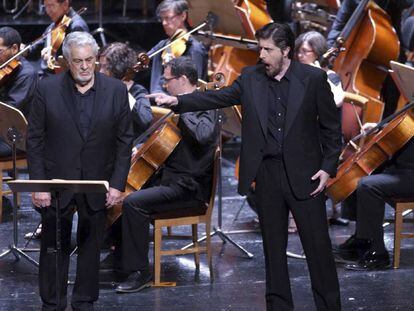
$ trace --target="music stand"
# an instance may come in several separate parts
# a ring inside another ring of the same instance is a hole
[[[390,62],[391,69],[390,73],[398,88],[400,92],[405,98],[409,102],[414,101],[414,89],[413,85],[414,77],[414,68],[394,61]]]
[[[4,139],[7,143],[11,145],[12,150],[13,174],[12,178],[16,179],[17,174],[16,159],[17,147],[21,150],[25,150],[25,144],[27,124],[26,118],[24,116],[19,110],[4,103],[0,102],[0,137]],[[25,253],[22,249],[18,248],[18,237],[17,200],[17,193],[13,192],[13,242],[9,245],[9,249],[1,254],[0,255],[0,259],[11,253],[15,256],[16,260],[19,260],[21,256],[37,267],[38,263],[32,258]]]
[[[14,194],[18,192],[50,192],[55,199],[56,219],[56,249],[51,251],[54,252],[56,256],[56,280],[56,293],[57,301],[56,305],[60,307],[60,284],[59,280],[61,249],[61,239],[60,216],[60,196],[63,191],[68,191],[74,193],[107,193],[109,188],[109,183],[105,181],[70,180],[64,180],[54,179],[52,180],[14,180],[7,183]],[[28,257],[27,255],[20,251],[23,254]]]

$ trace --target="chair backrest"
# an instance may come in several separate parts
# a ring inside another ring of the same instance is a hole
[[[214,207],[217,184],[219,178],[220,168],[220,163],[221,151],[220,146],[217,146],[214,155],[213,169],[212,184],[210,199],[208,203],[208,207],[206,211],[206,216],[211,216]]]

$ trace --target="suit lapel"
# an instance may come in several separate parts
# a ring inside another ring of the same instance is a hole
[[[292,126],[294,120],[303,102],[304,97],[308,82],[308,78],[306,77],[303,79],[298,75],[296,63],[292,62],[291,65],[292,74],[290,76],[289,90],[288,95],[286,117],[285,124],[284,137],[286,137],[290,130]]]
[[[64,77],[60,92],[61,92],[62,97],[65,104],[75,124],[81,138],[83,139],[83,137],[81,131],[79,114],[80,114],[77,108],[76,101],[74,94],[73,88],[73,84],[71,81],[70,73],[68,72],[67,72]]]
[[[258,97],[253,101],[256,110],[263,133],[266,138],[267,134],[268,113],[269,99],[269,85],[265,79],[268,77],[264,74],[260,74],[253,81],[254,85],[252,85],[253,91],[252,96]]]

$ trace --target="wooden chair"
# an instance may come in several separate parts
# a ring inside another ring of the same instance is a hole
[[[409,199],[404,199],[392,200],[396,203],[395,210],[395,216],[394,239],[394,256],[393,265],[394,269],[399,268],[400,260],[400,254],[401,240],[408,238],[414,238],[414,232],[411,233],[402,231],[403,221],[403,217],[407,214],[412,210],[414,210],[414,197]]]
[[[220,151],[219,147],[215,152],[211,194],[209,203],[203,203],[198,206],[194,206],[180,210],[156,214],[152,218],[154,226],[154,281],[153,286],[158,287],[175,286],[176,282],[160,282],[161,266],[161,256],[189,254],[193,253],[196,269],[199,269],[200,259],[200,253],[207,253],[207,257],[211,280],[213,277],[211,243],[211,238],[210,234],[211,228],[211,218],[214,205],[216,185],[217,185]],[[162,231],[163,227],[183,226],[184,225],[192,225],[192,235],[193,247],[185,249],[162,250]],[[198,239],[198,224],[204,223],[206,227],[206,246],[200,246]]]
[[[3,177],[3,172],[5,171],[12,170],[13,168],[13,162],[11,157],[7,157],[5,158],[0,158],[0,174],[1,178],[0,195],[0,224],[2,221],[2,206],[3,195],[7,195],[12,193],[11,192],[10,190],[3,191],[3,182],[7,180],[8,179]],[[24,154],[18,154],[16,164],[18,169],[26,168],[27,166],[26,155]]]

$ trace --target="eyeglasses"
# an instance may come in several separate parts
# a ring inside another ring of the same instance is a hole
[[[314,52],[313,50],[310,50],[302,48],[300,49],[299,49],[297,53],[299,54],[306,55],[311,53],[315,53]]]
[[[0,55],[1,55],[5,52],[11,48],[12,47],[8,47],[4,49],[1,49],[0,51]]]
[[[164,76],[164,82],[167,83],[172,80],[180,78],[178,77],[165,78]]]
[[[175,14],[177,15],[167,16],[159,16],[158,20],[159,22],[163,22],[165,21],[166,23],[170,23],[173,19],[179,15],[180,14]]]

